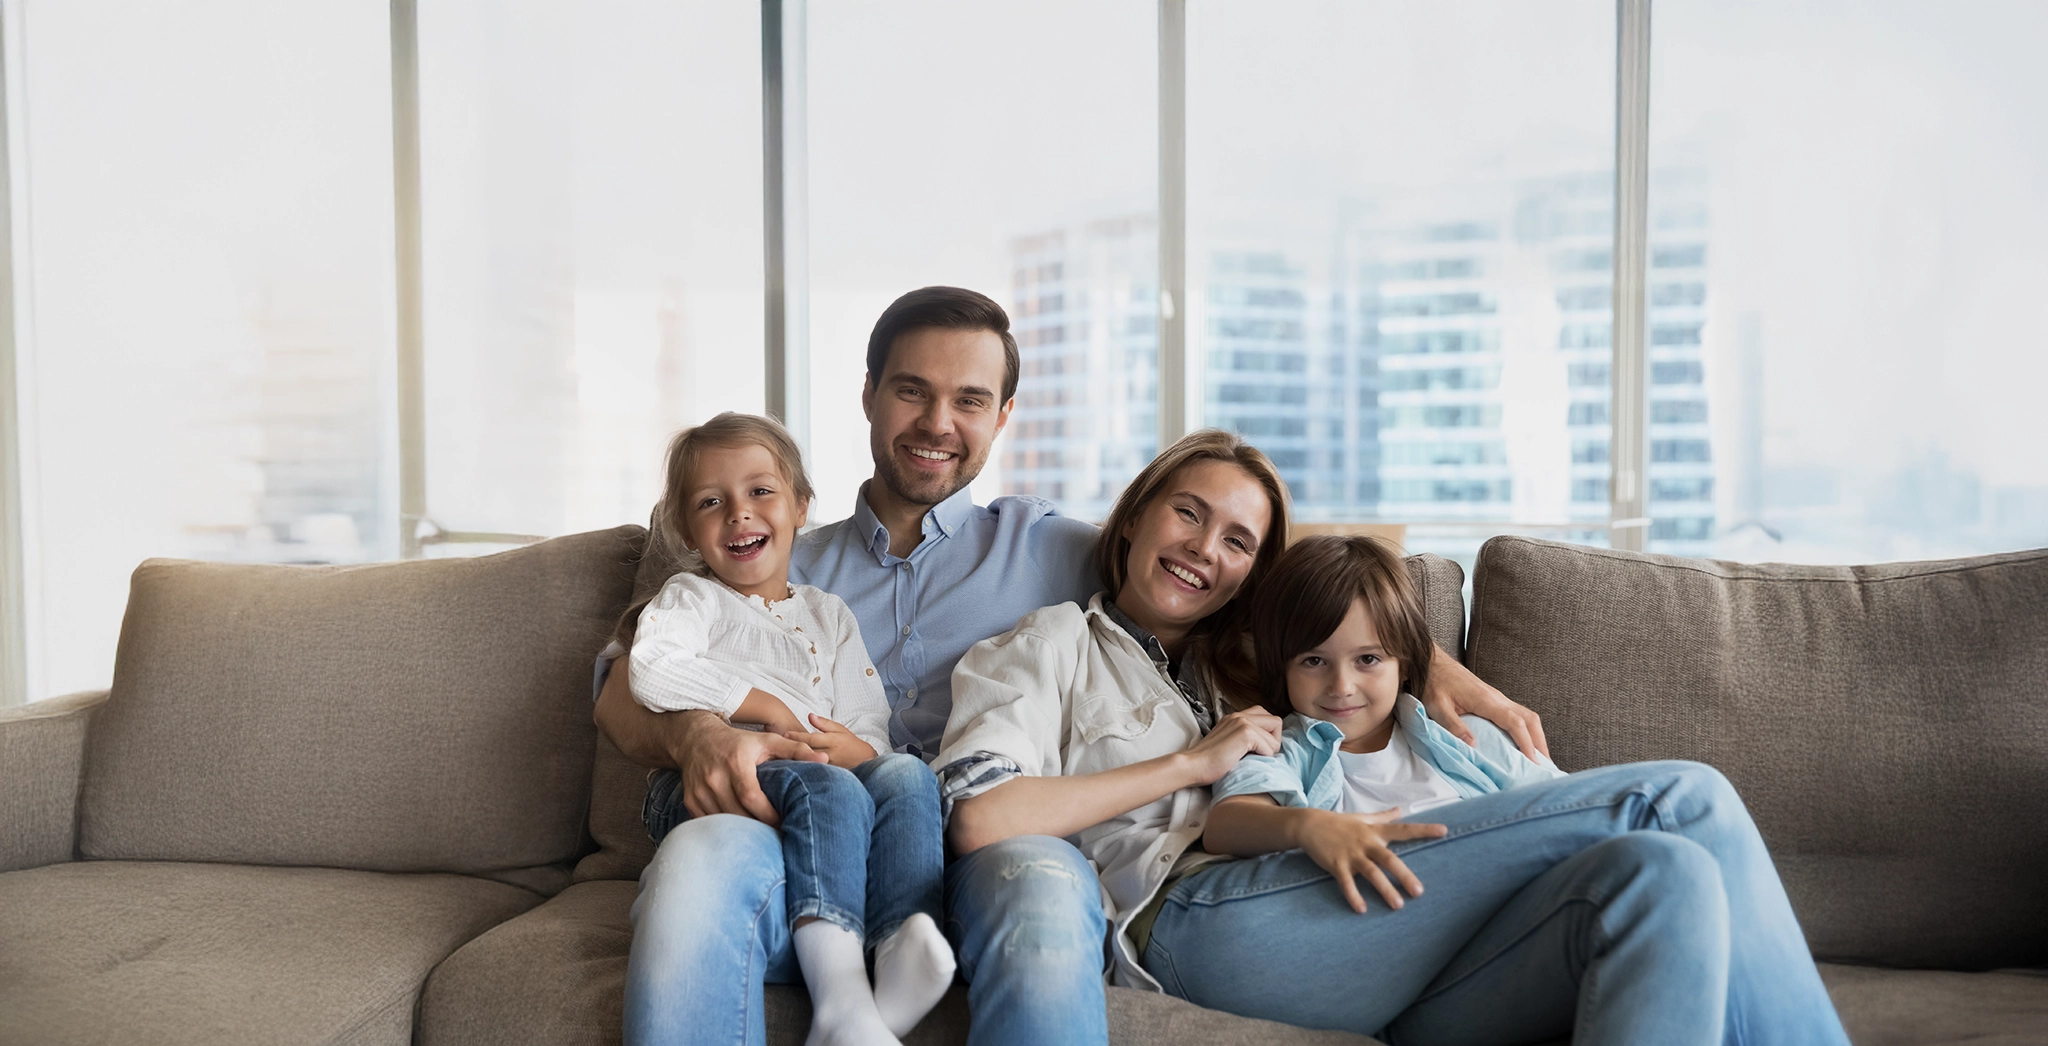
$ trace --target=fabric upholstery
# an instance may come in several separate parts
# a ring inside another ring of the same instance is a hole
[[[649,769],[633,763],[600,735],[592,774],[589,830],[597,849],[578,864],[573,874],[576,882],[604,879],[636,879],[653,855],[654,849],[640,816]],[[632,602],[636,604],[657,594],[668,579],[685,566],[689,554],[672,552],[650,529],[644,532],[634,567]]]
[[[315,568],[148,561],[135,571],[110,699],[97,716],[87,745],[80,851],[90,858],[221,861],[503,875],[544,886],[534,869],[553,867],[557,887],[583,849],[595,731],[589,705],[590,662],[626,602],[640,527],[625,527],[557,539],[481,558]]]
[[[78,796],[88,724],[95,709],[106,700],[107,691],[92,691],[51,699],[0,712],[0,872],[71,860],[75,846]]]
[[[1520,538],[1494,538],[1480,550],[1468,662],[1478,675],[1542,714],[1553,755],[1565,769],[1649,759],[1690,758],[1718,766],[1742,793],[1773,853],[1816,956],[1876,965],[1964,969],[2048,964],[2048,892],[2038,888],[2048,857],[2048,550],[1953,561],[1850,567],[1746,565],[1586,548]]]
[[[1823,964],[1820,971],[1855,1046],[2037,1046],[2048,1041],[2048,971],[1965,973],[1943,971],[1897,970]]]
[[[1405,556],[1405,564],[1422,600],[1432,639],[1452,657],[1464,660],[1466,619],[1463,591],[1464,571],[1457,562],[1433,553]]]
[[[420,1007],[418,1046],[610,1046],[619,1042],[624,979],[631,938],[629,909],[638,892],[636,882],[594,881],[575,884],[546,903],[485,933],[446,959],[429,980]],[[1337,1033],[1308,1031],[1209,1011],[1178,1000],[1133,990],[1109,989],[1110,1040],[1117,1046],[1368,1046],[1375,1040]],[[769,985],[766,990],[766,1018],[770,1046],[798,1046],[807,1034],[811,1013],[806,992],[798,985]],[[965,1039],[968,1017],[964,988],[957,986],[905,1040],[906,1046],[957,1046]]]
[[[0,1046],[140,1042],[213,1046],[308,1044],[407,1044],[421,984],[435,964],[472,936],[539,901],[534,893],[503,884],[454,875],[398,875],[344,870],[146,862],[74,862],[0,874]]]

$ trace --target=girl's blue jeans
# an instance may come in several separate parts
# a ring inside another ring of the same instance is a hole
[[[792,927],[805,918],[823,919],[863,937],[870,947],[882,941],[910,916],[923,911],[939,925],[944,854],[936,778],[920,759],[894,753],[878,757],[850,770],[816,762],[773,760],[756,767],[759,785],[780,817],[781,870],[786,924]],[[679,774],[660,770],[651,776],[642,816],[657,845],[689,817],[682,801]]]
[[[1144,964],[1170,992],[1210,1008],[1306,1026],[1375,1034],[1394,1045],[1544,1041],[1568,1033],[1575,1045],[1752,1043],[1846,1046],[1847,1042],[1767,851],[1739,798],[1721,773],[1698,763],[1666,762],[1607,767],[1432,809],[1411,820],[1448,825],[1445,838],[1395,844],[1394,849],[1425,889],[1396,912],[1361,882],[1369,911],[1352,912],[1332,878],[1298,850],[1202,868],[1174,886],[1155,924]]]

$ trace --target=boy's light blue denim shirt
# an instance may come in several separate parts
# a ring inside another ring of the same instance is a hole
[[[1215,802],[1237,795],[1266,794],[1280,805],[1336,810],[1343,795],[1343,769],[1335,755],[1344,735],[1334,724],[1293,714],[1285,718],[1281,753],[1277,756],[1248,755],[1211,788]],[[1551,763],[1533,761],[1519,751],[1505,733],[1489,721],[1469,715],[1463,717],[1478,745],[1470,748],[1426,716],[1418,699],[1404,693],[1397,698],[1395,714],[1409,748],[1449,780],[1462,799],[1487,794],[1524,784],[1566,776]]]

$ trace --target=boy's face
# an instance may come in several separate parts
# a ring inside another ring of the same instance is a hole
[[[804,520],[808,505],[794,494],[769,450],[757,444],[735,447],[707,447],[698,454],[691,470],[691,485],[680,508],[687,547],[699,553],[717,577],[741,593],[778,601],[788,594],[787,569],[792,543]]]
[[[1390,657],[1382,646],[1363,600],[1355,598],[1348,613],[1333,633],[1317,646],[1292,658],[1287,667],[1287,689],[1293,710],[1305,717],[1330,722],[1343,732],[1345,752],[1370,752],[1382,749],[1392,733],[1393,714],[1401,683],[1400,662]]]

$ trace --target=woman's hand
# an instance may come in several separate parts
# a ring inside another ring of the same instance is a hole
[[[1225,775],[1247,754],[1276,755],[1281,751],[1282,719],[1262,709],[1251,709],[1225,715],[1208,734],[1184,750],[1193,779],[1190,784],[1210,785]]]
[[[814,750],[825,754],[831,765],[852,769],[878,756],[872,746],[854,734],[846,727],[821,715],[812,713],[809,717],[817,732],[805,732],[800,730],[784,731],[781,736],[801,743]]]
[[[1402,896],[1389,878],[1390,873],[1412,897],[1423,893],[1422,883],[1390,849],[1389,844],[1396,841],[1442,837],[1448,829],[1442,824],[1392,823],[1399,809],[1390,809],[1371,814],[1348,814],[1319,810],[1299,810],[1294,815],[1300,819],[1295,833],[1301,849],[1334,877],[1354,911],[1364,913],[1368,906],[1357,886],[1356,876],[1365,876],[1392,910],[1403,907]]]

